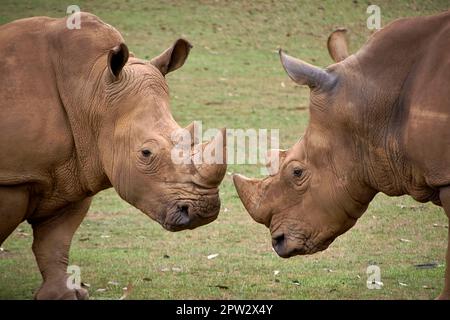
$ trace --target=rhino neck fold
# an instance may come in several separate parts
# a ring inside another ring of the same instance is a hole
[[[369,76],[365,76],[364,69],[361,68],[361,64],[366,63],[355,56],[351,56],[344,61],[345,68],[340,72],[345,73],[345,92],[346,106],[339,109],[341,121],[347,124],[348,130],[345,134],[351,136],[354,143],[352,152],[361,160],[355,163],[354,174],[358,176],[361,185],[373,190],[373,193],[381,192],[391,195],[401,195],[405,193],[402,183],[406,173],[404,157],[400,143],[401,133],[403,129],[403,110],[399,104],[399,97],[401,89],[401,78],[391,83],[393,90],[392,92],[387,89],[383,88],[383,84],[377,85],[378,80]],[[373,196],[369,197],[370,201]]]
[[[340,63],[341,72],[345,73],[346,98],[349,106],[346,112],[347,121],[352,123],[358,151],[363,164],[361,170],[366,184],[375,190],[391,196],[398,196],[408,193],[419,194],[416,198],[420,199],[426,196],[426,191],[422,196],[421,191],[417,192],[417,186],[422,178],[409,163],[405,151],[404,140],[410,106],[408,100],[411,81],[414,79],[415,71],[422,58],[425,49],[433,39],[433,35],[442,21],[425,18],[421,18],[421,28],[415,28],[411,20],[407,19],[400,20],[375,33],[368,42],[359,52]]]
[[[105,24],[94,17],[83,15],[82,28],[75,31],[68,31],[64,21],[54,26],[47,35],[49,46],[49,62],[54,74],[54,82],[58,91],[61,107],[66,114],[75,145],[74,155],[76,166],[76,174],[83,192],[89,196],[112,185],[109,181],[103,170],[98,148],[97,137],[103,109],[101,103],[104,98],[104,84],[102,80],[107,64],[107,57],[109,50],[124,41],[121,35],[113,28]],[[95,32],[91,31],[95,28]]]
[[[77,172],[82,190],[87,194],[93,194],[112,185],[103,171],[98,148],[97,137],[103,109],[104,89],[103,75],[107,65],[107,56],[110,49],[125,41],[118,31],[91,15],[82,15],[82,29],[68,30],[64,19],[52,26],[46,36],[49,44],[49,62],[53,71],[56,85],[59,95],[61,107],[65,112],[72,132],[75,148],[74,152]]]
[[[111,183],[104,172],[100,158],[97,138],[100,125],[100,118],[97,112],[101,103],[102,94],[96,93],[97,90],[102,87],[99,83],[102,79],[103,72],[95,70],[95,65],[91,71],[86,72],[90,77],[86,79],[81,72],[76,75],[72,75],[73,78],[78,78],[78,81],[69,81],[59,77],[60,73],[56,72],[56,80],[61,102],[61,106],[66,113],[73,137],[75,146],[75,154],[79,178],[82,189],[90,196],[106,188],[111,187]],[[92,75],[98,75],[94,78]]]

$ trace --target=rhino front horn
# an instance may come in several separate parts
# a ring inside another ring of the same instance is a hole
[[[196,170],[199,177],[202,182],[209,186],[218,186],[222,180],[226,172],[227,165],[226,162],[226,129],[221,129],[211,141],[203,144],[199,146],[202,153],[202,159],[201,163],[195,165]]]
[[[270,223],[270,218],[268,214],[264,214],[261,205],[263,200],[262,191],[262,181],[257,179],[251,179],[239,174],[233,174],[233,182],[240,198],[246,209],[249,213],[252,218],[257,222],[265,225],[268,227]]]

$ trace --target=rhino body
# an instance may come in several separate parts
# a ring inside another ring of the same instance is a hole
[[[171,47],[149,62],[131,56],[119,32],[93,15],[81,12],[81,29],[67,29],[66,20],[40,17],[19,20],[0,26],[0,51],[4,58],[0,70],[0,245],[22,221],[28,221],[33,227],[33,250],[44,281],[34,297],[41,299],[80,299],[88,297],[85,289],[71,289],[66,286],[66,272],[71,239],[88,210],[92,197],[100,191],[113,186],[121,197],[172,231],[194,228],[214,220],[219,212],[220,204],[218,188],[226,169],[225,164],[197,165],[192,163],[176,165],[171,162],[172,132],[181,129],[170,114],[168,89],[164,76],[183,65],[192,46],[186,40],[180,39]]]
[[[299,84],[309,86],[311,90],[309,123],[303,138],[287,151],[273,150],[268,157],[275,155],[280,159],[279,171],[263,179],[251,179],[238,175],[234,176],[234,182],[243,204],[254,219],[271,229],[273,247],[279,255],[286,258],[300,254],[310,254],[327,248],[335,238],[352,227],[379,191],[391,196],[410,195],[417,201],[433,203],[444,208],[446,215],[450,215],[450,11],[435,16],[399,19],[374,34],[356,54],[348,56],[344,30],[338,30],[329,37],[328,48],[336,63],[323,70],[279,51],[281,61],[288,75]],[[447,265],[445,285],[440,298],[450,298],[450,253],[447,251]]]

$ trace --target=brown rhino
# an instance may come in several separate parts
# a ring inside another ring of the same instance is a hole
[[[310,120],[304,136],[289,150],[279,152],[279,171],[261,180],[234,175],[234,183],[243,204],[254,220],[270,228],[273,246],[278,255],[285,258],[301,254],[310,254],[327,248],[335,238],[352,227],[379,191],[391,196],[410,195],[419,202],[430,201],[443,208],[450,218],[450,10],[438,15],[397,20],[374,34],[356,54],[348,56],[343,29],[333,33],[328,42],[328,48],[336,63],[324,69],[319,68],[280,52],[281,62],[289,76],[299,85],[308,85],[310,89]],[[447,250],[447,264],[445,286],[439,298],[450,298],[450,254]]]
[[[66,20],[38,17],[14,21],[0,27],[0,51],[3,57],[0,72],[0,245],[24,219],[32,225],[34,239],[32,248],[44,281],[34,297],[41,299],[82,299],[88,296],[84,289],[69,289],[66,284],[69,247],[74,233],[87,213],[92,197],[101,190],[113,186],[122,198],[171,231],[191,229],[213,221],[220,210],[218,188],[226,169],[226,164],[187,164],[175,165],[171,160],[171,150],[174,144],[171,133],[180,128],[170,113],[168,88],[165,78],[166,74],[182,67],[192,46],[186,40],[180,39],[160,55],[147,62],[132,56],[118,31],[92,14],[81,13],[80,29],[67,29]]]

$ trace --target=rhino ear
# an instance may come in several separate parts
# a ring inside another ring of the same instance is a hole
[[[190,50],[192,46],[187,40],[183,39],[178,39],[173,46],[167,49],[161,54],[150,61],[150,63],[160,70],[160,72],[164,75],[181,67],[185,62],[189,54]]]
[[[118,79],[122,70],[124,66],[128,60],[129,56],[129,52],[127,46],[123,43],[120,44],[112,49],[111,49],[108,55],[108,68],[112,77],[114,81]]]
[[[348,49],[348,41],[346,36],[347,30],[344,28],[339,28],[331,33],[329,37],[328,36],[327,46],[329,53],[333,60],[337,63],[345,59],[349,56]]]
[[[279,51],[280,57],[281,62],[285,70],[291,79],[297,83],[301,85],[308,85],[311,89],[316,88],[326,89],[334,84],[336,77],[332,75],[325,70],[307,63],[301,60],[292,57],[286,54],[280,49]]]

